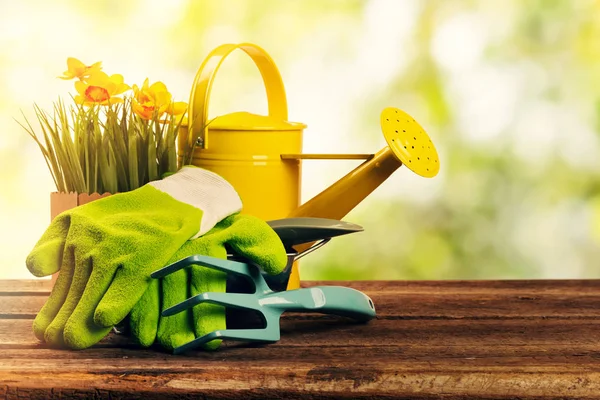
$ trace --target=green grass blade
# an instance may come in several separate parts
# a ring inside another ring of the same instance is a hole
[[[42,110],[38,108],[38,118],[40,121],[41,128],[48,141],[48,148],[52,148],[56,158],[56,162],[61,172],[64,182],[64,186],[65,192],[71,192],[76,191],[75,185],[75,181],[72,170],[70,167],[68,157],[65,150],[65,146],[62,145],[60,135],[57,129],[57,126],[52,124],[51,117]]]
[[[86,181],[81,163],[77,154],[75,144],[71,135],[69,122],[63,105],[61,101],[58,106],[55,107],[56,112],[54,122],[56,130],[61,132],[62,144],[64,147],[66,155],[67,164],[73,173],[74,183],[76,189],[75,192],[82,193],[89,192],[88,181]]]
[[[48,133],[46,129],[47,117],[43,111],[36,105],[34,105],[34,109],[41,129],[44,137],[44,139],[49,156],[49,159],[52,165],[54,173],[57,178],[58,188],[59,192],[67,192],[68,190],[66,179],[56,151],[53,146],[53,141]]]
[[[105,140],[109,143],[113,153],[114,161],[110,164],[114,166],[118,184],[118,191],[124,192],[130,190],[128,159],[128,149],[126,144],[123,140],[122,130],[127,129],[127,125],[122,126],[122,121],[118,121],[114,118],[107,118],[107,122],[103,125]]]
[[[153,135],[147,122],[139,118],[135,118],[135,129],[131,130],[131,134],[138,136],[138,147],[137,145],[138,152],[137,156],[138,170],[138,179],[141,184],[148,182],[148,160],[149,156],[148,151],[148,145],[149,137]]]
[[[106,135],[103,137],[98,129],[95,139],[98,152],[98,163],[102,182],[103,190],[113,194],[118,192],[118,184],[116,162],[113,148],[111,143]]]
[[[130,177],[129,184],[130,190],[133,190],[139,188],[137,153],[138,154],[138,134],[131,134],[128,139],[128,157],[129,179]]]

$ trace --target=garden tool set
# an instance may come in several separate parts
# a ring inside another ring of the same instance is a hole
[[[201,304],[210,303],[233,309],[255,311],[261,316],[262,327],[256,328],[225,329],[212,331],[174,349],[174,353],[177,354],[200,347],[215,340],[225,339],[238,341],[271,343],[280,340],[279,319],[285,311],[325,313],[350,318],[360,322],[366,322],[376,317],[375,307],[372,300],[362,292],[351,288],[339,286],[319,286],[290,290],[278,290],[273,288],[283,287],[293,261],[325,243],[335,236],[361,231],[361,226],[340,221],[315,218],[295,218],[269,222],[289,250],[292,245],[313,241],[318,242],[303,253],[291,253],[287,268],[275,280],[269,279],[270,275],[261,271],[261,266],[240,257],[234,253],[228,254],[227,260],[198,254],[189,256],[152,273],[152,278],[161,279],[188,267],[198,265],[227,273],[230,281],[233,280],[236,284],[228,286],[227,292],[209,292],[198,294],[163,311],[162,316],[172,316]],[[237,318],[244,318],[243,314],[236,314]],[[234,287],[241,292],[232,293]],[[238,326],[240,321],[235,321]]]

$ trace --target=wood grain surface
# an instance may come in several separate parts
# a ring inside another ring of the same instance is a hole
[[[0,399],[44,398],[223,399],[253,398],[260,399],[342,399],[346,398],[455,399],[600,399],[600,280],[515,281],[386,281],[304,282],[303,286],[342,285],[362,290],[374,300],[378,318],[365,325],[341,318],[315,314],[285,314],[281,324],[282,339],[268,346],[229,342],[216,352],[197,352],[175,356],[159,348],[141,349],[124,335],[112,334],[92,348],[80,351],[50,349],[35,338],[31,330],[32,320],[50,292],[48,281],[0,281]]]

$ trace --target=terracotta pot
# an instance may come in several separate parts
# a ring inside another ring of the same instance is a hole
[[[58,215],[63,212],[73,208],[101,198],[110,196],[112,194],[107,192],[102,194],[97,193],[89,194],[86,193],[80,194],[73,192],[66,193],[62,192],[52,192],[50,196],[51,222]],[[57,272],[56,274],[52,275],[52,285],[56,281],[58,274]]]

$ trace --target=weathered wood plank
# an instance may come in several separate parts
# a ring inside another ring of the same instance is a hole
[[[178,358],[176,362],[148,362],[126,359],[113,365],[98,365],[97,360],[72,363],[66,361],[59,372],[51,372],[32,362],[26,363],[13,372],[7,367],[2,373],[4,383],[0,385],[0,396],[28,398],[46,395],[65,395],[70,399],[74,394],[99,398],[132,397],[137,398],[192,398],[200,396],[225,399],[244,398],[442,398],[510,399],[519,398],[594,398],[600,391],[600,373],[591,369],[572,372],[536,365],[520,367],[489,369],[483,372],[480,366],[443,366],[420,362],[400,363],[369,363],[349,365],[343,362],[329,362],[325,364],[300,364],[292,360],[283,365],[274,365],[268,362],[251,364],[236,362],[212,362],[207,365],[202,359],[186,360]]]
[[[418,318],[442,318],[446,319],[463,318],[477,319],[488,318],[583,318],[600,317],[600,292],[582,294],[574,292],[555,294],[509,291],[491,292],[441,293],[429,293],[373,291],[363,290],[373,299],[379,318],[399,318],[403,319]],[[0,296],[0,318],[28,318],[33,319],[45,301],[46,296],[12,295],[10,296]]]
[[[499,280],[495,281],[479,280],[401,280],[383,281],[379,280],[367,281],[303,281],[301,286],[332,285],[339,285],[351,287],[366,291],[433,293],[440,291],[447,293],[457,292],[462,293],[470,292],[511,291],[552,294],[557,293],[570,293],[574,292],[582,294],[600,292],[600,279],[588,279],[584,280]],[[51,289],[51,279],[32,279],[30,280],[0,280],[0,294],[20,292],[27,293],[49,293]]]
[[[123,369],[130,368],[132,363],[149,363],[164,368],[171,368],[170,363],[181,365],[180,359],[185,358],[194,363],[198,362],[223,363],[245,363],[252,365],[263,362],[270,365],[311,364],[321,364],[325,361],[369,365],[397,363],[411,365],[420,363],[447,368],[470,366],[484,369],[514,371],[524,367],[536,367],[550,368],[554,371],[572,372],[593,370],[597,372],[600,359],[597,344],[553,344],[552,347],[537,344],[469,346],[465,345],[417,344],[392,345],[334,346],[317,344],[302,347],[302,357],[298,356],[300,346],[283,341],[276,344],[247,346],[240,344],[227,346],[213,352],[193,351],[181,356],[176,356],[158,346],[145,349],[126,344],[118,347],[105,347],[101,345],[79,351],[49,349],[41,346],[37,348],[20,348],[16,346],[0,350],[0,378],[3,370],[45,365],[63,371],[62,361],[69,363],[94,364],[98,368],[109,366]],[[135,360],[128,364],[123,364],[122,360]],[[60,367],[56,368],[58,362]]]
[[[3,346],[12,346],[16,345],[21,346],[37,346],[38,341],[35,337],[32,330],[32,320],[28,319],[0,319],[0,349]]]
[[[566,280],[541,280],[400,280],[382,281],[378,280],[370,281],[303,281],[300,286],[335,285],[347,286],[370,292],[419,293],[428,294],[441,293],[445,294],[460,293],[483,293],[518,292],[553,294],[569,293],[588,294],[600,294],[600,279]]]
[[[600,352],[600,319],[545,320],[541,319],[531,323],[525,323],[521,320],[392,320],[375,320],[365,324],[359,324],[339,318],[331,319],[318,318],[310,320],[283,319],[281,323],[282,340],[270,346],[295,346],[300,347],[323,346],[353,346],[357,347],[400,346],[420,345],[425,346],[461,346],[472,347],[474,352],[483,346],[537,346],[552,352],[553,346],[567,343],[571,346],[592,346],[597,345]],[[37,346],[38,342],[31,332],[31,320],[16,320],[0,320],[0,348],[9,348],[13,345],[26,346]],[[121,345],[127,341],[120,335],[112,335],[103,344],[108,345]]]
[[[6,296],[0,296],[0,319],[24,318],[33,319],[42,307],[46,300],[47,296],[16,295]]]
[[[17,280],[0,280],[0,295],[4,294],[19,293],[25,293],[34,294],[36,293],[49,294],[52,284],[50,278],[46,279]]]

